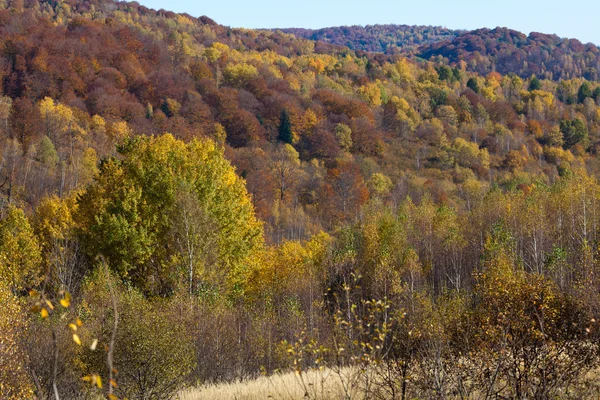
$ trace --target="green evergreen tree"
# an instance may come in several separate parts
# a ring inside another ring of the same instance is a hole
[[[593,91],[592,98],[597,101],[600,96],[600,85],[599,87],[595,87],[597,88]]]
[[[279,141],[286,143],[291,144],[293,140],[292,125],[288,112],[284,109],[283,109],[280,116],[280,123],[278,131],[278,137]]]
[[[467,83],[467,87],[471,89],[476,93],[479,93],[480,89],[476,79],[474,78],[470,78]]]
[[[439,74],[439,79],[443,81],[451,81],[453,76],[453,72],[451,68],[447,66],[442,65],[437,68],[438,76]]]
[[[462,74],[459,68],[455,67],[452,70],[453,80],[456,81],[461,81],[462,77]]]
[[[528,86],[529,91],[538,90],[540,90],[542,86],[541,83],[541,81],[534,75],[533,75],[530,81],[529,88]]]

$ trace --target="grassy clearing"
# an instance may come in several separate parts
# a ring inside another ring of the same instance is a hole
[[[303,400],[307,399],[330,400],[337,400],[347,398],[359,400],[365,400],[369,398],[361,388],[358,370],[348,368],[342,370],[339,374],[331,370],[317,371],[311,371],[304,373],[300,376],[294,373],[277,374],[239,382],[208,385],[189,389],[179,393],[178,400],[262,400],[268,399],[279,400]],[[599,384],[600,370],[595,370],[586,374],[586,378],[582,384],[576,385],[567,392],[560,392],[555,399],[600,399],[600,388]],[[480,390],[476,390],[466,395],[466,399],[479,399],[485,397]],[[432,398],[430,391],[428,394],[411,392],[408,398]],[[449,399],[458,399],[458,396],[448,396]]]
[[[204,399],[217,400],[256,400],[273,399],[292,400],[308,398],[329,399],[337,399],[344,398],[345,391],[342,382],[346,383],[352,380],[353,373],[347,369],[338,374],[330,370],[323,371],[312,371],[304,373],[300,376],[294,373],[276,374],[268,377],[264,376],[251,380],[234,383],[227,383],[203,386],[183,391],[179,396],[179,400],[200,400]],[[352,398],[356,398],[357,390],[350,384],[349,392],[354,392]]]

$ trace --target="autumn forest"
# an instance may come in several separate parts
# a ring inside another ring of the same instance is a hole
[[[102,0],[0,0],[0,399],[177,399],[182,390],[293,373],[305,399],[596,399],[600,394],[600,111],[600,47],[541,33],[524,34],[505,28],[464,31],[428,26],[382,25],[321,29],[252,30],[227,28],[208,18],[146,8],[137,3]],[[340,385],[336,396],[309,381],[313,373],[325,373]]]

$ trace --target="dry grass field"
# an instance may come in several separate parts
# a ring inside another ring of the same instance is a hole
[[[179,400],[201,400],[205,399],[216,400],[249,400],[280,399],[285,400],[308,399],[343,399],[347,392],[344,388],[352,379],[352,371],[345,370],[338,374],[330,370],[324,371],[312,371],[298,375],[294,373],[278,374],[270,376],[262,376],[256,379],[234,383],[227,383],[204,386],[187,390],[179,394]],[[352,398],[361,398],[357,388],[350,384],[347,390]]]
[[[337,400],[342,399],[365,400],[370,398],[359,388],[357,370],[345,369],[338,374],[331,370],[319,371],[310,371],[300,376],[294,373],[278,374],[270,376],[262,376],[258,378],[234,383],[226,383],[203,386],[186,390],[180,393],[177,400],[263,400],[267,399],[280,400]],[[556,399],[600,399],[600,371],[597,370],[587,373],[585,381],[573,387],[567,392],[556,393]],[[485,397],[480,391],[476,390],[466,396],[467,399],[480,399]],[[413,393],[409,398],[429,398],[432,396],[424,395],[420,396]],[[450,396],[450,399],[463,398]]]

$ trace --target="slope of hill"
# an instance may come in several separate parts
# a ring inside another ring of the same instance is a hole
[[[556,157],[541,158],[545,163],[533,162],[540,146],[556,146],[559,141],[549,138],[557,128],[564,137],[565,151],[579,143],[591,157],[599,133],[592,103],[599,98],[597,84],[575,80],[525,82],[501,75],[487,76],[488,70],[499,69],[498,56],[515,47],[529,59],[571,49],[552,68],[567,62],[563,75],[583,68],[572,53],[593,54],[596,48],[541,35],[526,37],[509,30],[482,30],[455,38],[456,51],[445,53],[454,62],[472,56],[459,67],[448,67],[432,50],[420,54],[436,62],[414,62],[400,56],[370,53],[294,37],[287,33],[224,28],[208,18],[147,9],[139,4],[90,1],[54,2],[32,1],[25,7],[17,5],[0,11],[2,93],[6,96],[3,137],[18,140],[23,159],[13,168],[2,168],[3,179],[22,184],[18,191],[10,183],[0,188],[8,200],[16,195],[32,206],[45,194],[80,186],[77,158],[92,148],[98,158],[110,154],[113,144],[126,134],[158,134],[169,131],[185,141],[200,135],[226,139],[228,155],[246,179],[258,211],[278,241],[293,234],[302,237],[316,229],[333,226],[339,218],[327,210],[335,209],[338,197],[325,195],[341,167],[357,180],[356,207],[365,201],[368,181],[374,173],[385,173],[396,186],[407,169],[420,176],[435,177],[434,182],[461,181],[448,169],[455,164],[469,169],[480,179],[512,175],[507,158],[519,153],[519,169],[528,168],[532,176],[547,179],[555,174]],[[284,111],[289,117],[292,134],[287,137],[302,164],[295,170],[293,184],[279,182],[274,172],[263,168],[251,154],[261,147],[266,165],[277,165],[281,118]],[[301,230],[295,231],[276,219],[279,201],[297,199],[308,214]],[[82,132],[80,140],[72,143],[60,122],[49,123],[49,100],[68,107]],[[48,177],[34,151],[49,144],[49,138],[66,170]],[[445,144],[444,140],[471,140],[482,160],[460,160],[462,150]],[[570,131],[563,121],[582,120],[586,133],[567,140]],[[505,62],[505,72],[524,73],[518,64]],[[352,207],[342,212],[344,221],[358,209]],[[547,50],[558,44],[552,53],[538,50],[543,38]],[[418,36],[430,28],[404,29]],[[528,70],[546,65],[525,61]],[[319,171],[310,168],[311,160],[322,163]],[[95,115],[104,120],[101,130],[93,120]],[[433,31],[437,35],[456,34],[446,30]],[[486,76],[469,73],[469,69],[481,70]],[[596,59],[586,55],[589,66]],[[97,128],[104,133],[90,135]],[[513,139],[504,138],[509,131]],[[447,49],[438,43],[436,49]]]
[[[446,40],[450,40],[463,32],[459,30],[451,30],[443,27],[427,26],[414,26],[389,24],[384,25],[348,26],[332,27],[313,30],[309,29],[293,28],[281,29],[281,31],[293,34],[298,37],[341,46],[346,46],[353,50],[360,50],[370,52],[381,52],[391,54],[396,54],[403,51],[416,50],[419,46]]]
[[[419,50],[419,56],[426,59],[430,59],[440,57],[452,63],[465,62],[468,69],[484,75],[494,70],[502,74],[512,73],[527,78],[534,74],[539,77],[556,80],[583,77],[589,80],[598,80],[600,68],[600,51],[598,47],[592,44],[583,44],[575,39],[566,39],[553,35],[538,33],[532,33],[528,36],[522,33],[505,28],[481,29],[466,33],[446,40],[424,45]]]
[[[600,365],[599,261],[600,193],[600,83],[580,77],[595,65],[595,48],[551,37],[485,30],[456,38],[456,55],[422,51],[422,56],[376,53],[303,39],[288,33],[225,28],[211,20],[112,1],[14,0],[0,3],[0,305],[0,360],[0,399],[61,397],[71,399],[114,393],[121,398],[169,398],[189,384],[239,380],[278,370],[296,370],[292,377],[307,387],[303,370],[333,371],[345,391],[350,383],[371,398],[387,398],[392,392],[407,398],[471,397],[482,392],[501,398],[558,398],[568,392],[575,398],[589,398],[597,388],[584,382]],[[512,65],[498,56],[513,51],[528,59]],[[526,77],[539,59],[540,78]]]
[[[297,37],[338,46],[344,46],[360,52],[377,52],[389,54],[415,54],[421,58],[429,60],[443,60],[447,63],[456,64],[464,61],[467,69],[484,75],[494,70],[502,74],[514,73],[525,79],[535,75],[541,78],[555,80],[582,77],[589,80],[599,79],[600,63],[600,49],[592,43],[583,44],[576,39],[567,39],[552,35],[534,32],[528,35],[507,28],[481,29],[470,31],[452,30],[440,27],[397,25],[368,25],[363,27],[359,26],[346,26],[325,28],[316,30],[295,28],[281,29],[280,31],[293,34]]]

